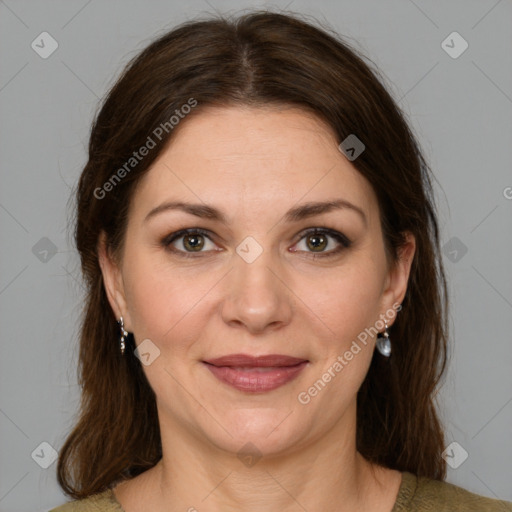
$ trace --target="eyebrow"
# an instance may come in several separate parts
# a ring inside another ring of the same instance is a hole
[[[285,222],[297,222],[307,218],[336,210],[348,209],[359,214],[367,227],[367,217],[362,209],[346,200],[339,199],[322,202],[308,202],[290,209],[284,216]],[[180,210],[198,217],[217,221],[228,225],[227,217],[219,210],[211,206],[204,204],[187,203],[178,201],[167,201],[151,210],[145,217],[144,222],[157,215],[163,212],[175,210]]]

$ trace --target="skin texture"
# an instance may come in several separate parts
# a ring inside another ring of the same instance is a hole
[[[124,316],[125,328],[134,334],[137,345],[148,338],[161,353],[144,371],[156,395],[164,457],[156,466],[133,480],[116,485],[115,495],[127,512],[138,510],[172,510],[245,511],[346,510],[391,511],[401,480],[401,473],[370,465],[355,451],[356,394],[367,373],[376,340],[372,338],[306,405],[297,398],[321,378],[364,329],[375,325],[381,315],[403,300],[415,247],[411,234],[398,262],[393,266],[386,256],[376,196],[368,182],[338,149],[338,142],[327,124],[299,109],[238,107],[206,108],[181,123],[171,141],[139,184],[130,207],[125,243],[118,259],[110,255],[100,240],[100,260],[109,300],[117,317]],[[217,380],[201,361],[233,353],[257,355],[284,354],[310,361],[296,379],[268,393],[241,392]],[[363,210],[366,219],[348,207],[289,223],[283,218],[289,209],[308,202],[343,199]],[[169,200],[211,205],[225,213],[227,224],[171,209],[146,217],[151,210]],[[199,253],[190,250],[190,237],[177,239],[169,245],[190,259],[173,253],[161,240],[182,228],[203,228],[209,232]],[[317,250],[303,231],[313,227],[335,229],[353,242],[347,249],[329,235],[326,246]],[[235,251],[248,235],[256,240],[263,252],[250,264]],[[261,457],[253,466],[245,466],[236,455],[249,442]],[[341,252],[329,257],[320,256],[341,246]]]

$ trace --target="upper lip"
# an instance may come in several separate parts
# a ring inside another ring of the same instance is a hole
[[[203,361],[216,366],[250,367],[283,367],[296,365],[307,361],[306,359],[277,354],[273,354],[257,356],[253,356],[245,354],[232,354]]]

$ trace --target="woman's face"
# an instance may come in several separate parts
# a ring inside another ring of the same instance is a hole
[[[356,394],[367,373],[374,347],[376,331],[383,332],[383,319],[390,326],[405,292],[415,243],[411,236],[399,264],[391,268],[386,257],[376,197],[370,185],[338,148],[339,142],[323,122],[297,109],[209,108],[182,122],[170,145],[163,151],[138,186],[132,201],[121,260],[118,266],[103,253],[101,261],[110,301],[116,314],[124,317],[126,329],[134,333],[147,378],[156,395],[161,428],[235,453],[249,442],[262,454],[284,453],[324,438],[328,432],[354,430]],[[175,234],[186,228],[189,234]]]

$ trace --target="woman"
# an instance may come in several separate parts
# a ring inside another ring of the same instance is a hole
[[[445,275],[439,253],[439,235],[428,168],[403,117],[377,76],[347,44],[296,17],[260,11],[231,20],[215,19],[182,25],[157,40],[134,59],[111,90],[92,127],[88,161],[78,184],[76,239],[88,290],[80,347],[80,381],[83,391],[79,421],[60,451],[58,482],[74,502],[55,509],[121,511],[318,510],[391,512],[415,510],[512,510],[510,503],[481,497],[445,482],[444,439],[434,400],[446,362],[447,308]]]

